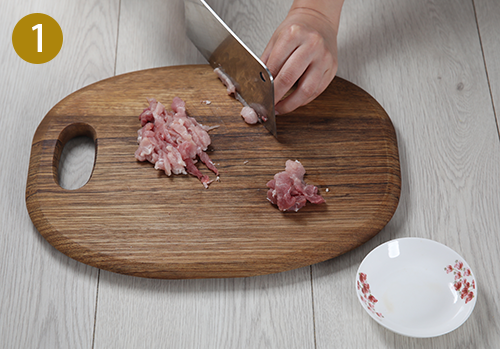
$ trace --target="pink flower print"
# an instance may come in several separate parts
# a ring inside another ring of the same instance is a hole
[[[471,277],[473,272],[468,268],[464,268],[464,264],[462,261],[456,260],[454,266],[449,265],[446,267],[444,269],[447,274],[453,272],[454,277],[454,281],[453,285],[455,290],[459,293],[461,299],[465,299],[466,304],[474,298],[474,293],[475,292],[471,291],[476,289],[475,281],[473,278],[470,282],[464,277]]]
[[[468,289],[464,288],[463,288],[461,292],[461,296],[460,294],[461,299],[464,299],[467,295],[468,297]]]
[[[375,304],[379,301],[371,293],[370,287],[367,282],[367,275],[363,273],[359,273],[359,279],[357,283],[358,294],[362,302],[370,312],[380,318],[383,318],[383,315],[379,312],[375,312]]]
[[[369,301],[373,303],[377,303],[378,301],[374,296],[370,294],[368,298]]]
[[[465,289],[467,289],[472,285],[465,279],[464,279],[463,284]]]
[[[473,299],[474,295],[472,291],[470,292],[469,292],[465,301],[465,305],[466,304]]]
[[[361,290],[363,294],[367,294],[371,291],[370,290],[369,284],[363,284],[362,290]]]

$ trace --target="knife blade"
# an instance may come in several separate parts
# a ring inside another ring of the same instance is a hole
[[[269,70],[261,60],[253,53],[204,0],[185,0],[185,10],[187,35],[200,52],[214,69],[219,68],[231,79],[236,87],[235,97],[245,105],[252,107],[257,113],[261,122],[272,135],[277,138],[277,134],[274,104],[274,85],[273,78]]]

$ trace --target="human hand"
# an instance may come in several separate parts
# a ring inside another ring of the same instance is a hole
[[[302,7],[292,7],[286,18],[275,31],[261,57],[262,61],[266,64],[274,78],[275,108],[277,114],[284,114],[292,111],[310,102],[323,92],[333,79],[337,71],[337,38],[338,24],[342,2],[340,2],[338,13],[328,16],[313,9]],[[285,95],[296,82],[298,82],[296,90],[282,100]]]

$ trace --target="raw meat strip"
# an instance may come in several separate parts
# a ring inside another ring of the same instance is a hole
[[[305,174],[305,170],[302,164],[298,161],[287,160],[285,171],[277,173],[274,178],[266,184],[270,188],[267,193],[267,198],[272,204],[277,205],[281,211],[294,211],[296,212],[305,205],[307,201],[316,204],[324,203],[325,201],[323,197],[318,192],[318,188],[312,185],[308,185],[304,182],[303,178]]]
[[[257,112],[251,107],[247,103],[241,96],[237,91],[235,86],[230,77],[219,67],[214,69],[214,71],[225,86],[229,95],[232,95],[244,106],[240,112],[240,114],[243,118],[246,123],[250,124],[254,124],[258,122],[259,118]],[[261,117],[263,122],[267,121],[267,118]]]
[[[229,95],[234,94],[236,94],[236,88],[229,76],[219,67],[218,67],[214,69],[214,71],[226,87],[227,88],[227,92]]]
[[[254,124],[258,122],[258,118],[257,114],[254,109],[253,109],[250,107],[244,106],[240,113],[246,123],[250,124]]]
[[[198,123],[194,118],[187,115],[184,101],[178,97],[174,97],[171,106],[172,111],[167,111],[161,103],[152,98],[148,99],[149,107],[144,110],[139,117],[142,128],[138,130],[138,142],[139,146],[135,153],[136,159],[140,161],[149,161],[155,165],[155,169],[162,170],[169,176],[173,174],[191,174],[197,177],[207,189],[212,182],[207,175],[203,175],[195,165],[197,156],[212,171],[218,176],[218,171],[214,164],[205,152],[211,141],[208,131],[213,128]]]

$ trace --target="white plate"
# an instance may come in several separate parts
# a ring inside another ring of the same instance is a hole
[[[373,319],[383,326],[397,333],[412,337],[433,337],[445,334],[454,330],[464,323],[473,311],[477,297],[477,283],[470,267],[461,256],[447,246],[431,240],[419,238],[403,238],[387,242],[374,249],[364,258],[357,272],[355,285],[358,298],[363,307]]]

